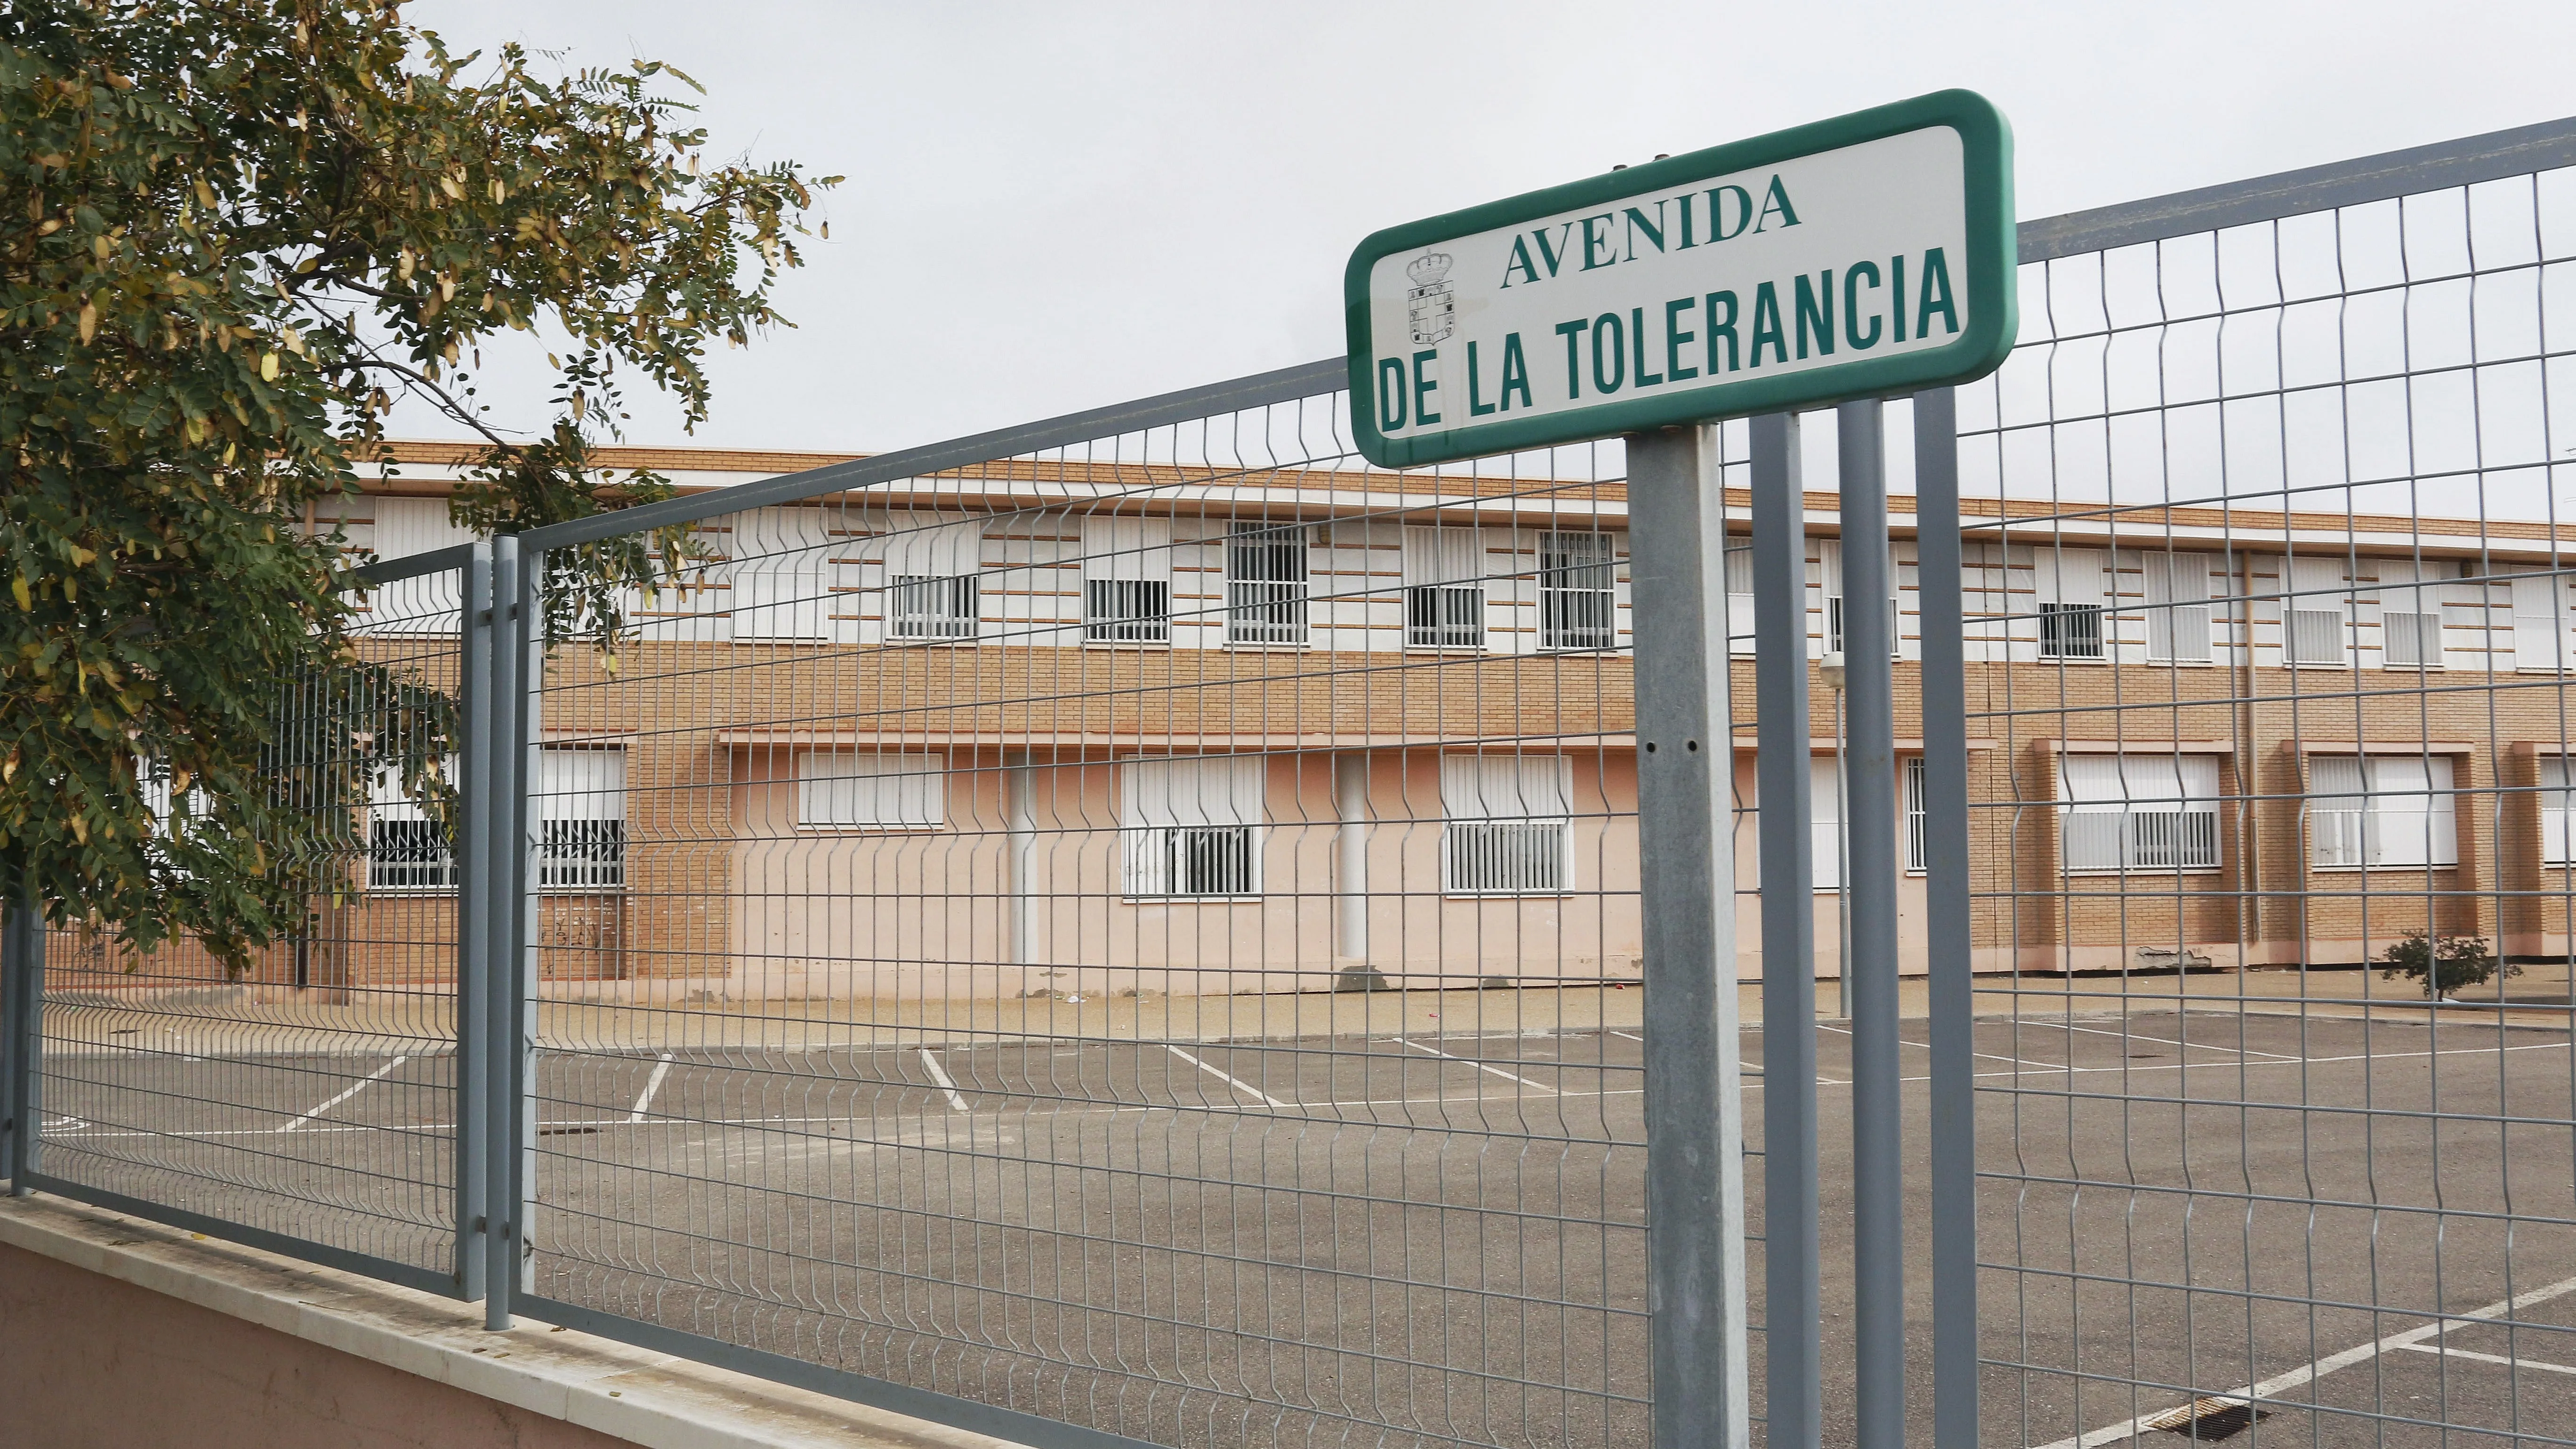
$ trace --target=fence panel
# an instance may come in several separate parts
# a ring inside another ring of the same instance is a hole
[[[457,1228],[458,861],[451,821],[461,806],[465,648],[461,607],[470,572],[459,551],[377,568],[350,664],[281,687],[268,778],[309,825],[278,867],[298,879],[307,902],[304,928],[230,965],[197,940],[174,939],[149,952],[125,949],[106,930],[47,931],[29,954],[40,971],[40,1004],[21,1018],[34,1046],[18,1088],[33,1095],[18,1184],[448,1294],[475,1291]],[[187,830],[197,802],[173,793],[167,767],[138,762],[166,830]]]
[[[675,581],[627,597],[622,631],[558,644],[542,680],[537,778],[537,1008],[528,1312],[1050,1443],[1095,1432],[1158,1443],[1639,1443],[1649,1405],[1634,746],[1624,489],[1616,444],[1407,474],[1369,470],[1351,451],[1339,378],[1322,368],[980,452],[970,442],[910,477],[871,464],[657,512]],[[623,519],[529,536],[531,551],[635,524]]]
[[[1970,857],[1977,1021],[1968,1029],[1979,1134],[1983,1442],[2068,1449],[2250,1432],[2321,1444],[2576,1444],[2576,996],[2570,996],[2572,865],[2562,845],[2575,580],[2568,325],[2576,278],[2576,169],[2576,127],[2564,124],[2026,228],[2022,344],[1998,377],[1958,392]]]

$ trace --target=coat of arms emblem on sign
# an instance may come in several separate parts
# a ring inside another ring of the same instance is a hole
[[[1412,339],[1416,345],[1432,345],[1444,340],[1454,332],[1456,303],[1453,291],[1445,279],[1454,259],[1445,253],[1428,252],[1407,265],[1406,272],[1413,284],[1407,294]]]

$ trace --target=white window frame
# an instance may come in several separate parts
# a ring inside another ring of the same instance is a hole
[[[1474,527],[1405,525],[1402,537],[1405,649],[1423,651],[1482,651],[1487,647],[1485,559],[1482,531]]]
[[[1123,897],[1132,901],[1205,902],[1249,901],[1261,898],[1265,836],[1267,756],[1257,755],[1211,755],[1128,759],[1120,768],[1120,823]],[[1197,873],[1216,861],[1213,881]],[[1241,873],[1230,880],[1221,877],[1236,869]]]
[[[2576,760],[2557,755],[2542,755],[2538,761],[2540,841],[2540,860],[2545,868],[2565,868],[2576,864]]]
[[[418,801],[404,794],[400,768],[392,765],[377,765],[370,769],[364,851],[367,893],[379,895],[431,895],[452,893],[461,888],[461,875],[452,842]],[[400,861],[389,860],[380,842],[379,826],[419,827],[381,834],[415,836],[423,843],[435,838],[438,854],[415,853]],[[452,784],[461,784],[461,758],[450,754],[441,765],[443,777]],[[419,878],[392,878],[413,873]]]
[[[1082,519],[1083,638],[1086,644],[1125,646],[1168,646],[1172,640],[1174,593],[1171,519],[1167,517],[1086,517]]]
[[[2110,605],[2105,581],[2108,559],[2104,550],[2040,544],[2034,548],[2034,610],[2040,660],[2051,662],[2098,663],[2111,660]]]
[[[2211,558],[2204,553],[2147,549],[2140,553],[2147,661],[2162,664],[2212,664],[2215,659],[2215,635],[2210,590]]]
[[[888,643],[973,643],[980,635],[981,613],[982,525],[979,520],[899,529],[886,534],[881,551],[885,570],[882,635]]]
[[[537,891],[549,895],[617,892],[625,888],[628,845],[626,803],[626,757],[624,749],[549,744],[539,749],[539,826],[534,865]]]
[[[2345,560],[2341,555],[2303,555],[2288,558],[2284,570],[2284,587],[2281,605],[2281,659],[2287,667],[2344,669],[2352,667],[2353,640],[2351,596]],[[2315,647],[2330,627],[2335,645],[2328,659]]]
[[[1227,596],[1226,641],[1230,647],[1304,647],[1310,643],[1311,532],[1304,524],[1236,523],[1223,539]]]
[[[1726,625],[1730,654],[1751,657],[1756,650],[1754,563],[1753,547],[1749,537],[1729,536],[1723,552],[1724,585],[1726,592]]]
[[[1576,882],[1572,830],[1572,759],[1563,753],[1458,753],[1440,756],[1444,822],[1441,847],[1442,893],[1457,897],[1554,897],[1572,893]],[[1514,868],[1528,870],[1526,875],[1502,880]]]
[[[2576,606],[2571,606],[2565,574],[2547,571],[2518,574],[2508,579],[2514,630],[2514,666],[2517,672],[2557,674],[2576,664]]]
[[[1603,652],[1618,648],[1617,578],[1615,537],[1607,531],[1580,530],[1540,531],[1537,546],[1540,649],[1552,652]]]
[[[2381,668],[2407,671],[2444,669],[2445,607],[2452,593],[2444,582],[2455,575],[2447,564],[2409,559],[2378,559]]]
[[[2215,754],[2143,750],[2112,753],[2064,753],[2059,756],[2057,802],[2061,870],[2070,876],[2152,872],[2159,875],[2215,873],[2222,866],[2218,803],[2220,762]]]
[[[815,833],[925,833],[946,828],[946,758],[940,754],[867,751],[810,750],[797,758],[797,829]]]
[[[1922,755],[1908,755],[1899,760],[1904,830],[1903,845],[1906,873],[1910,875],[1928,874],[1929,860],[1927,791],[1928,785],[1928,759]]]
[[[2453,869],[2459,864],[2456,801],[2457,763],[2451,756],[2438,754],[2363,754],[2311,753],[2308,758],[2309,790],[2305,805],[2309,835],[2308,862],[2311,869],[2325,871]]]

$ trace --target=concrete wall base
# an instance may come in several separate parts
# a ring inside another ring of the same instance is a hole
[[[479,1308],[40,1196],[0,1200],[0,1441],[59,1449],[130,1449],[137,1445],[256,1446],[260,1449],[714,1449],[1007,1449],[1003,1442],[525,1320],[509,1332],[484,1332]]]

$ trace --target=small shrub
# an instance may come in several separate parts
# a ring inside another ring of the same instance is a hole
[[[2483,937],[2446,937],[2435,939],[2419,933],[2391,945],[2383,954],[2382,979],[2407,978],[2421,983],[2427,998],[2441,998],[2463,987],[2482,985],[2501,974],[2507,977],[2520,975],[2521,967],[2501,962]]]

